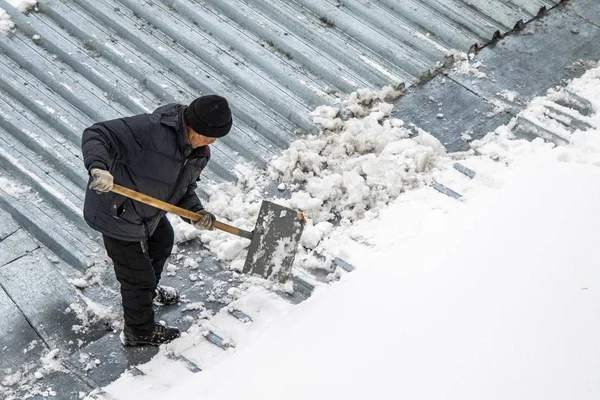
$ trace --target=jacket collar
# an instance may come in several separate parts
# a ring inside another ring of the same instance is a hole
[[[180,104],[168,104],[157,109],[153,112],[160,114],[160,120],[161,124],[174,128],[177,135],[178,146],[186,158],[189,157],[193,150],[189,143],[184,116],[184,112],[187,107]]]

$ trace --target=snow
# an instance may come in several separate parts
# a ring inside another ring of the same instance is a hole
[[[476,78],[484,78],[488,76],[483,72],[478,69],[484,65],[480,62],[472,62],[472,55],[462,52],[455,52],[452,54],[454,61],[453,71],[460,75],[470,76]]]
[[[285,318],[277,322],[251,345],[198,378],[179,385],[168,394],[170,399],[286,398],[291,399],[363,398],[474,399],[596,399],[600,391],[596,373],[600,367],[598,304],[600,293],[593,285],[600,277],[596,267],[597,242],[594,233],[600,221],[600,216],[595,211],[600,200],[600,170],[587,166],[542,163],[537,166],[514,171],[509,182],[502,190],[477,199],[438,220],[423,234],[411,241],[396,238],[403,244],[354,249],[352,259],[360,269],[340,283],[300,306]],[[390,208],[387,214],[386,229],[402,223]],[[381,221],[373,221],[371,229],[381,230]]]
[[[38,395],[45,397],[50,396],[56,396],[56,392],[44,382],[45,376],[49,375],[56,371],[67,372],[59,360],[60,349],[53,349],[48,351],[40,358],[39,363],[35,368],[30,370],[33,366],[29,364],[23,365],[16,365],[7,370],[3,371],[5,374],[0,382],[0,393],[3,399],[16,399],[13,389],[18,389],[22,392],[26,390],[28,398]],[[25,353],[38,344],[37,341],[31,342],[30,349],[24,349]]]
[[[250,280],[233,295],[238,299],[209,320],[196,319],[192,328],[181,338],[160,349],[159,356],[143,367],[144,377],[127,374],[103,390],[115,400],[137,396],[175,399],[296,398],[534,399],[599,398],[600,336],[599,303],[596,232],[600,217],[596,211],[600,193],[600,96],[600,68],[595,68],[566,86],[534,101],[520,116],[537,115],[543,127],[553,122],[543,117],[548,102],[574,93],[591,102],[597,112],[585,119],[590,129],[564,132],[570,143],[560,146],[537,139],[531,142],[513,137],[517,119],[471,144],[475,151],[448,155],[440,141],[418,128],[416,137],[401,121],[390,118],[390,92],[359,91],[337,107],[321,107],[312,114],[323,130],[298,141],[269,166],[269,176],[291,192],[291,199],[278,202],[305,210],[308,220],[296,264],[308,269],[323,269],[334,286],[320,286],[310,299],[295,308]],[[238,187],[221,186],[204,206],[250,230],[259,208],[265,178],[257,171],[247,170]],[[216,254],[228,237],[218,232],[205,232],[199,237]],[[166,356],[170,353],[181,355],[201,367],[202,373],[195,375]],[[460,193],[464,200],[459,202],[434,190],[431,185],[435,180]],[[205,337],[210,330],[235,347],[225,351],[209,343]],[[340,257],[358,268],[350,275],[333,265],[332,257]],[[229,309],[239,309],[254,319],[244,324],[230,316]],[[457,161],[477,173],[472,180],[452,167]],[[269,288],[293,293],[293,283]],[[236,265],[246,256],[242,250],[230,264]],[[332,226],[331,215],[340,214],[339,224]],[[581,119],[576,110],[567,109],[568,115]]]
[[[14,23],[8,14],[4,9],[0,8],[0,34],[6,34],[10,32],[14,27]],[[9,4],[18,9],[19,11],[24,12],[35,7],[37,4],[37,0],[7,0]]]
[[[14,28],[14,24],[10,17],[6,12],[5,10],[0,8],[0,34],[5,34],[7,33]]]
[[[37,5],[37,0],[8,0],[8,3],[19,10],[19,11],[24,12],[33,8]]]

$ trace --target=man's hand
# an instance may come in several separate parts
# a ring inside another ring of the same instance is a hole
[[[111,191],[113,187],[113,177],[108,171],[97,168],[94,168],[90,171],[91,175],[94,179],[90,185],[90,189],[95,190],[98,194]]]
[[[200,220],[192,222],[194,227],[199,230],[214,230],[215,228],[216,217],[212,214],[204,210],[201,210],[196,213],[201,216]]]

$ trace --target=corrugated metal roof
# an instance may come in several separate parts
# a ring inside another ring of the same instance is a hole
[[[82,130],[96,121],[149,111],[167,102],[188,102],[202,93],[218,93],[228,98],[234,111],[235,123],[233,133],[214,145],[213,158],[201,189],[209,193],[211,181],[235,180],[236,163],[240,158],[262,165],[288,145],[297,132],[314,130],[308,113],[319,104],[334,104],[339,96],[364,87],[407,86],[429,75],[446,62],[452,51],[478,48],[558,4],[560,0],[382,0],[378,1],[298,0],[293,1],[247,0],[40,0],[37,10],[24,15],[2,0],[0,6],[9,12],[17,28],[7,36],[0,36],[0,178],[6,183],[0,187],[0,205],[32,231],[37,238],[74,266],[83,267],[97,247],[95,239],[80,217],[87,176],[82,164],[79,146]]]

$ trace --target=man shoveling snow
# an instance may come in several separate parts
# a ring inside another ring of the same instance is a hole
[[[232,125],[232,116],[227,100],[219,96],[209,95],[194,100],[188,107],[180,104],[168,104],[150,113],[96,123],[83,132],[82,147],[85,165],[90,175],[90,184],[86,194],[83,216],[90,227],[102,233],[107,253],[114,263],[116,277],[120,284],[124,314],[124,327],[121,339],[125,345],[158,345],[180,337],[179,329],[162,325],[154,321],[153,301],[163,304],[177,304],[180,295],[174,288],[158,285],[164,265],[173,248],[174,233],[165,211],[132,200],[113,192],[113,181],[161,200],[199,214],[201,218],[192,224],[199,230],[214,230],[215,216],[204,209],[195,191],[200,174],[210,160],[210,144],[229,133]]]

